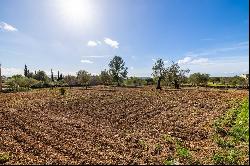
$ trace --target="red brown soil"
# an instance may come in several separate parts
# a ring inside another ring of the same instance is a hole
[[[235,101],[241,101],[243,97],[248,96],[248,91],[230,91],[182,89],[183,90],[166,90],[158,91],[148,88],[137,89],[131,88],[104,89],[98,88],[86,90],[77,88],[75,89],[67,89],[66,94],[62,97],[57,89],[51,90],[49,89],[18,93],[0,94],[0,152],[9,152],[12,158],[5,164],[163,164],[164,160],[170,157],[176,157],[174,145],[164,140],[163,137],[166,134],[170,135],[175,139],[181,141],[185,147],[189,149],[193,157],[203,164],[208,164],[211,162],[209,158],[217,148],[213,142],[211,137],[213,133],[213,120],[220,116],[227,110],[237,105]],[[162,148],[160,151],[156,151],[156,144],[160,144]],[[188,164],[186,160],[179,159],[180,164]],[[145,146],[140,143],[144,142]]]

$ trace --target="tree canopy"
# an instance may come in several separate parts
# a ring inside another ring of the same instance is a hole
[[[116,56],[110,61],[109,66],[110,67],[109,71],[114,81],[117,82],[117,85],[120,86],[120,82],[127,77],[127,72],[128,74],[127,69],[129,68],[125,67],[125,63],[121,57],[117,56]]]
[[[166,83],[167,82],[170,84],[174,85],[174,86],[177,90],[180,86],[180,85],[184,80],[186,76],[185,75],[191,71],[188,69],[184,70],[180,68],[180,66],[176,63],[172,62],[171,67],[170,65],[167,69],[166,67],[165,74]]]

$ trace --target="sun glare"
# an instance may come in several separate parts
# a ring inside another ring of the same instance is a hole
[[[59,2],[62,14],[63,17],[65,21],[70,23],[73,24],[85,24],[90,23],[93,21],[94,17],[94,9],[90,1],[88,0],[62,0]]]

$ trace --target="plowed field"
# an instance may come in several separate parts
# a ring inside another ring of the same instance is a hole
[[[248,96],[248,91],[228,91],[187,89],[177,90],[165,90],[159,91],[149,88],[119,88],[115,89],[95,88],[87,90],[76,88],[71,89],[66,89],[66,95],[60,95],[59,89],[53,89],[35,90],[27,92],[0,94],[0,152],[10,153],[10,160],[4,164],[163,164],[165,160],[170,158],[181,164],[190,164],[195,163],[206,164],[213,163],[210,158],[217,148],[211,138],[214,131],[212,126],[215,119],[220,116],[230,108],[237,106],[237,101],[241,101],[243,97]],[[178,154],[175,141],[189,151],[191,157],[186,157]]]

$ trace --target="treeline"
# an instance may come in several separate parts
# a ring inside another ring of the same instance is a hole
[[[149,85],[157,85],[156,88],[161,90],[161,86],[165,86],[172,87],[177,89],[181,86],[204,86],[209,87],[237,86],[248,87],[249,84],[247,79],[238,76],[230,77],[210,77],[210,75],[205,73],[194,73],[187,77],[187,74],[191,71],[188,69],[181,69],[178,63],[171,62],[173,63],[170,66],[166,67],[162,59],[157,60],[152,68],[152,77],[143,78],[135,77],[127,77],[127,68],[123,59],[119,56],[115,56],[109,63],[109,70],[106,69],[98,75],[92,75],[85,70],[79,70],[76,74],[76,76],[70,75],[64,75],[58,71],[56,76],[51,68],[51,76],[49,78],[44,71],[39,70],[33,72],[29,70],[27,65],[25,65],[24,70],[24,76],[20,75],[15,75],[9,78],[4,79],[5,84],[10,91],[17,91],[28,90],[31,88],[45,88],[62,87],[66,86],[70,87],[83,86],[86,88],[89,86],[101,85],[105,85],[135,87]]]

